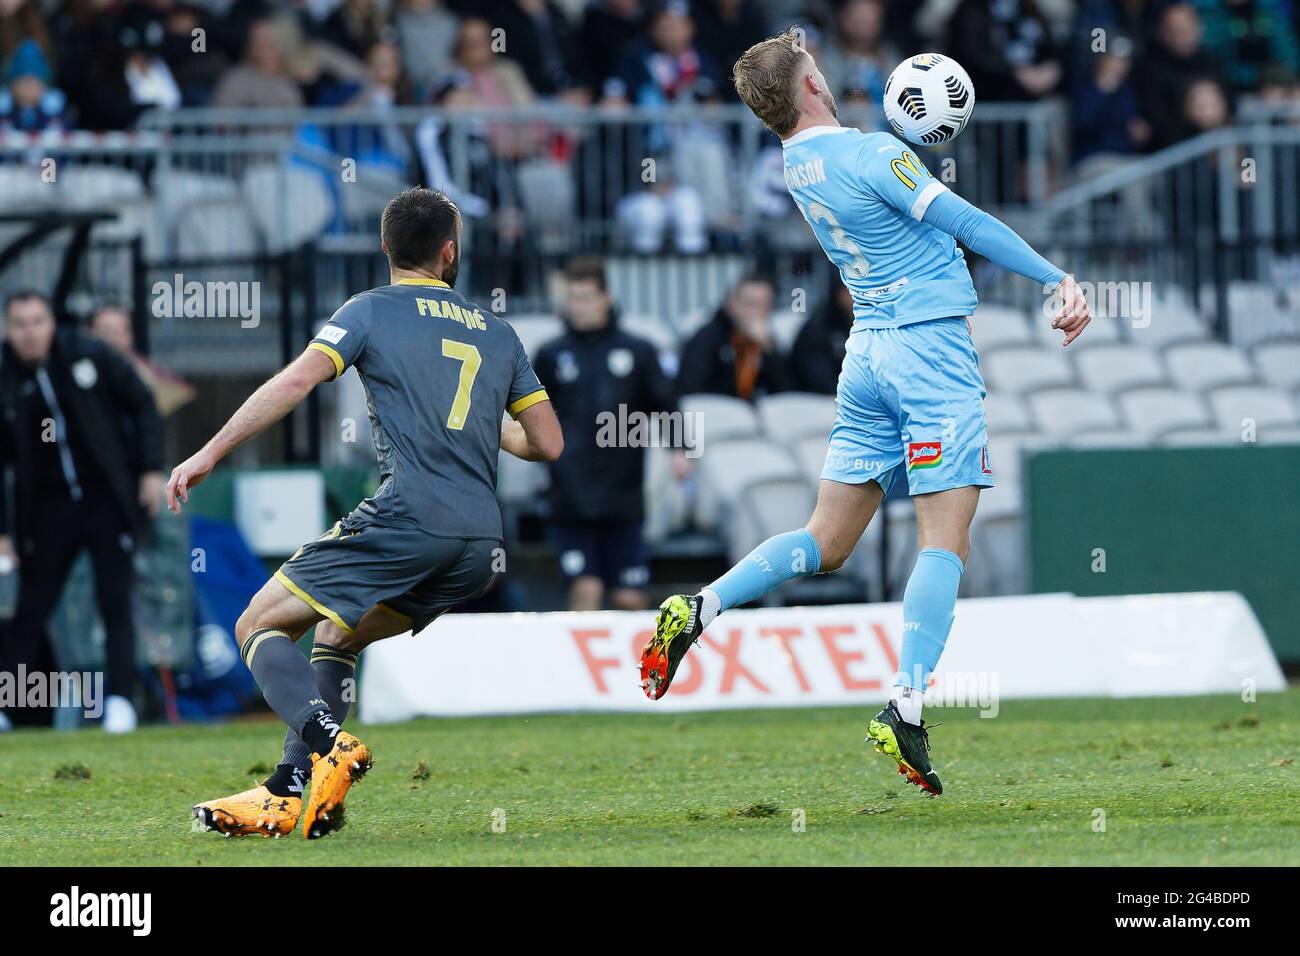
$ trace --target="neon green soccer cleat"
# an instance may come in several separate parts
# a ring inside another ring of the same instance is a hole
[[[876,750],[891,756],[897,761],[899,773],[926,792],[936,796],[942,793],[943,789],[939,777],[932,767],[928,753],[930,748],[926,726],[923,720],[919,726],[907,723],[901,717],[893,700],[870,721],[866,740],[874,743]]]
[[[697,641],[702,631],[699,621],[701,602],[700,596],[672,595],[662,603],[656,621],[656,632],[644,649],[641,660],[641,686],[646,696],[653,700],[661,699],[667,691],[679,665],[691,645]]]

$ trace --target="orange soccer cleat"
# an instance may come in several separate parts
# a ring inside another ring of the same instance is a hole
[[[250,790],[193,806],[193,816],[208,830],[215,830],[229,836],[260,835],[264,837],[278,837],[291,833],[296,826],[302,810],[302,800],[297,797],[281,797],[273,794],[264,786],[260,785]]]
[[[333,750],[323,758],[313,754],[313,770],[310,795],[304,820],[304,835],[306,839],[315,839],[342,828],[344,824],[344,798],[352,784],[361,779],[373,764],[373,759],[367,747],[354,735],[340,731],[334,739]]]

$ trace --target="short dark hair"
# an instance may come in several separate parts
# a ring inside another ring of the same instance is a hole
[[[413,187],[398,194],[386,204],[381,220],[381,237],[392,267],[414,270],[427,268],[435,263],[439,251],[447,240],[455,240],[460,211],[445,193],[438,190],[421,187]]]
[[[34,289],[27,288],[17,290],[11,293],[5,298],[3,306],[3,314],[7,318],[12,304],[36,299],[42,301],[49,309],[50,301],[47,295]]]
[[[594,282],[602,292],[608,291],[607,279],[603,260],[595,256],[578,256],[569,260],[565,267],[564,272],[565,279],[569,282],[582,282],[587,281]]]
[[[749,271],[742,274],[732,287],[733,293],[745,285],[756,284],[761,284],[766,286],[774,295],[776,291],[776,285],[773,279],[768,275],[758,271]]]

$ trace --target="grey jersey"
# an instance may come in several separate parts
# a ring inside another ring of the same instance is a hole
[[[335,362],[336,376],[355,365],[365,388],[382,481],[379,490],[358,509],[382,520],[410,523],[433,535],[468,538],[502,538],[502,522],[495,490],[501,419],[506,411],[513,415],[547,397],[512,326],[479,308],[438,280],[403,280],[398,284],[359,293],[342,306],[307,347],[324,352]]]

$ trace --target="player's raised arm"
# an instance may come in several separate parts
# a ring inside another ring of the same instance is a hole
[[[942,186],[928,204],[921,220],[951,235],[971,250],[1004,268],[1039,282],[1045,290],[1053,290],[1060,296],[1062,304],[1052,322],[1052,327],[1062,330],[1066,334],[1062,345],[1067,346],[1080,335],[1090,320],[1089,307],[1085,297],[1072,277],[1040,255],[1012,229],[995,217],[981,210]]]
[[[951,235],[966,247],[1000,266],[1037,282],[1045,289],[1059,294],[1063,304],[1051,324],[1065,333],[1064,345],[1070,344],[1083,330],[1090,320],[1087,301],[1071,276],[1039,254],[1010,227],[954,193],[932,176],[914,152],[892,137],[888,146],[867,145],[859,161],[861,174],[870,191],[902,213]]]
[[[295,360],[258,388],[202,449],[173,470],[166,489],[167,504],[171,511],[179,514],[181,502],[188,502],[189,489],[201,483],[224,457],[241,444],[285,417],[319,384],[334,378],[337,370],[333,359],[321,351],[309,348]]]

